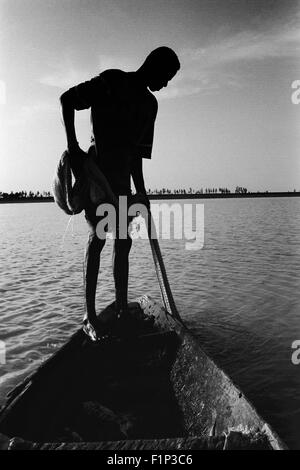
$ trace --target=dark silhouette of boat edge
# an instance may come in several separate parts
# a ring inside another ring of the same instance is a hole
[[[0,412],[0,448],[10,449],[75,450],[141,450],[145,449],[164,450],[220,449],[281,450],[287,449],[286,445],[258,413],[253,406],[225,373],[202,349],[198,341],[185,326],[173,317],[158,303],[146,295],[130,304],[130,326],[118,332],[112,304],[101,312],[101,319],[111,326],[111,337],[98,343],[92,343],[80,329],[52,356],[8,394],[6,402]]]

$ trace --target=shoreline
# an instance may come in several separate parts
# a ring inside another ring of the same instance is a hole
[[[242,198],[255,198],[278,197],[300,197],[300,192],[290,192],[258,192],[241,194],[237,193],[232,193],[222,194],[220,193],[204,194],[152,194],[148,195],[150,200],[169,199],[221,199],[225,198],[229,199]],[[31,198],[9,199],[0,199],[0,204],[21,203],[37,203],[54,202],[54,197],[41,197],[39,198]]]

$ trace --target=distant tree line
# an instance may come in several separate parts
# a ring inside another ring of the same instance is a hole
[[[36,192],[30,191],[20,191],[16,192],[12,191],[8,193],[6,192],[1,192],[0,190],[0,200],[11,200],[26,199],[30,199],[47,198],[52,197],[52,195],[50,191],[41,191],[43,192],[37,191]]]
[[[147,194],[158,194],[156,195],[165,194],[175,195],[184,194],[207,194],[222,193],[224,194],[232,192],[227,188],[206,188],[194,189],[190,187],[188,190],[184,188],[177,188],[172,190],[168,188],[156,189],[148,189]],[[51,191],[35,191],[37,192],[29,191],[20,191],[16,192],[12,191],[8,193],[0,191],[0,199],[11,200],[22,199],[26,199],[47,198],[52,197]],[[235,192],[247,192],[247,188],[240,188],[238,186]]]
[[[237,186],[235,190],[235,193],[240,194],[246,194],[248,192],[247,188]]]
[[[204,188],[194,189],[190,187],[189,189],[181,188],[171,189],[167,188],[155,189],[148,189],[147,192],[148,195],[183,195],[187,194],[191,195],[193,194],[197,195],[202,194],[228,194],[232,192],[226,187],[213,188],[209,187]],[[4,200],[39,199],[52,198],[52,194],[51,191],[20,191],[16,192],[12,191],[8,193],[0,191],[0,201]],[[235,191],[232,193],[239,194],[250,194],[247,188],[239,186],[236,186]],[[268,193],[268,191],[262,191],[262,193]],[[295,188],[292,192],[297,192]]]
[[[150,195],[153,194],[158,194],[156,195],[165,194],[172,194],[176,195],[181,194],[215,194],[217,193],[222,194],[226,194],[231,193],[230,189],[226,188],[227,187],[219,188],[204,188],[194,189],[190,187],[187,191],[185,188],[180,188],[174,189],[172,190],[168,188],[157,189],[151,190],[153,189],[148,189],[147,193]],[[245,188],[236,187],[235,193],[246,193],[249,191]]]

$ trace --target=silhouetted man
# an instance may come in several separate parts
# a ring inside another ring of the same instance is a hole
[[[142,165],[142,158],[151,158],[154,127],[158,107],[157,100],[151,92],[162,90],[175,75],[181,66],[174,51],[167,47],[159,47],[150,53],[140,68],[134,72],[125,72],[117,69],[107,70],[89,81],[80,84],[68,90],[61,96],[62,114],[66,132],[68,149],[73,158],[72,171],[77,178],[81,171],[81,161],[86,155],[80,148],[77,141],[74,122],[74,110],[81,110],[91,108],[92,134],[92,144],[88,152],[93,162],[92,171],[105,186],[110,188],[109,198],[117,207],[119,195],[131,196],[130,177],[132,177],[137,194],[135,201],[143,203],[149,207],[149,202],[145,188]],[[84,321],[84,330],[92,340],[97,340],[105,330],[104,325],[100,323],[96,316],[95,299],[101,252],[106,240],[97,238],[96,227],[100,219],[96,214],[96,207],[90,199],[85,206],[85,216],[90,228],[90,232],[86,251],[84,272],[86,311]],[[132,242],[131,238],[121,239],[116,232],[114,240],[113,269],[116,297],[115,305],[117,318],[125,318],[127,313],[128,273],[129,267],[128,258]]]

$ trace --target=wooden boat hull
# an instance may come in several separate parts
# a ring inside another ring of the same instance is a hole
[[[162,306],[147,296],[143,296],[129,306],[134,323],[130,336],[117,337],[95,345],[87,339],[82,330],[78,331],[60,350],[10,393],[6,404],[0,412],[0,433],[11,438],[17,436],[28,442],[21,443],[29,448],[72,448],[125,449],[222,448],[259,448],[286,449],[285,445],[228,377],[203,350],[188,329],[168,314]],[[114,312],[110,305],[101,313],[102,319],[114,325]]]

